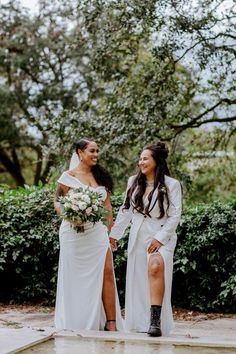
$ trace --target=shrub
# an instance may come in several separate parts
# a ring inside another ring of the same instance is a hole
[[[117,251],[113,253],[114,257],[114,264],[116,279],[117,286],[119,293],[119,298],[121,306],[122,307],[124,306],[125,302],[125,292],[126,270],[127,256],[128,234],[128,229],[127,229],[124,236],[119,242],[119,246]],[[120,207],[123,201],[123,194],[119,193],[116,193],[112,198],[112,202],[113,212],[114,216],[116,216]]]
[[[54,303],[55,295],[59,249],[58,231],[60,222],[53,209],[53,188],[49,186],[45,188],[29,188],[12,191],[5,191],[0,196],[0,281],[4,286],[1,291],[0,301],[29,302],[39,302]],[[211,204],[185,208],[178,231],[178,242],[174,259],[173,303],[179,306],[206,311],[216,311],[231,312],[235,311],[236,276],[235,247],[236,201],[226,203],[215,202]],[[114,263],[121,304],[124,305],[126,264],[127,254],[126,255],[128,232],[120,241],[118,250],[114,255]],[[123,199],[122,193],[116,193],[112,198],[112,203],[115,216]]]
[[[4,286],[1,291],[0,298],[1,301],[15,301],[19,302],[30,301],[37,301],[46,300],[49,304],[54,298],[57,272],[58,254],[58,231],[59,221],[52,207],[53,203],[53,193],[51,188],[42,188],[32,188],[20,189],[16,191],[6,191],[0,198],[0,226],[1,230],[0,241],[0,281]]]
[[[212,311],[235,312],[236,308],[236,258],[235,254],[236,216],[236,201],[234,200],[228,203],[215,202],[185,209],[178,231],[178,242],[175,254],[174,261],[173,302],[179,306],[206,311]]]

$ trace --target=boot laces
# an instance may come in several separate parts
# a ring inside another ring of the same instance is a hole
[[[154,325],[159,325],[160,323],[160,314],[156,311],[152,311],[151,316],[151,324]]]

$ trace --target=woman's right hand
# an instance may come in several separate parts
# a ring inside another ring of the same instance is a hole
[[[117,240],[111,237],[109,237],[109,241],[110,241],[111,248],[113,252],[117,250],[118,248]]]

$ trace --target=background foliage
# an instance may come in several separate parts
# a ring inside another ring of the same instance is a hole
[[[43,302],[53,304],[55,299],[59,244],[58,239],[59,218],[55,214],[52,206],[53,194],[52,188],[33,187],[26,189],[21,189],[14,191],[9,190],[1,194],[0,203],[0,280],[4,287],[1,292],[0,301],[9,302]],[[236,270],[235,247],[236,219],[236,200],[227,203],[217,202],[185,208],[181,223],[178,229],[178,244],[175,256],[173,291],[173,303],[186,308],[207,311],[235,312],[236,308],[236,281],[235,274]],[[114,260],[118,288],[122,306],[124,305],[126,262],[127,234],[120,242],[120,246]],[[115,214],[122,202],[123,194],[117,193],[111,198]]]
[[[236,200],[233,200],[227,203],[214,202],[210,204],[202,204],[189,208],[185,209],[178,232],[178,244],[175,255],[174,268],[173,296],[174,302],[180,306],[197,309],[204,311],[213,310],[227,312],[236,312],[236,257],[233,250],[235,247],[236,223]]]
[[[0,6],[0,182],[14,188],[20,186],[26,188],[5,191],[0,197],[0,279],[5,285],[1,301],[54,301],[56,273],[58,258],[58,232],[59,222],[52,208],[52,191],[50,186],[41,187],[55,181],[61,171],[67,168],[74,144],[83,136],[93,137],[100,146],[102,164],[112,172],[118,189],[122,191],[129,175],[134,174],[140,152],[144,145],[160,139],[166,141],[170,150],[169,163],[173,176],[182,181],[186,203],[192,207],[186,208],[179,229],[179,242],[175,257],[174,302],[190,308],[229,311],[235,310],[235,259],[231,250],[235,245],[235,202],[231,201],[236,192],[235,136],[236,106],[235,77],[236,57],[235,45],[236,35],[236,3],[228,0],[200,0],[196,1],[170,0],[129,1],[83,0],[39,0],[39,13],[33,13],[22,7],[18,0],[10,1]],[[120,243],[120,247],[115,256],[116,273],[122,302],[124,298],[127,236]],[[113,198],[113,205],[116,211],[123,197],[118,192]],[[206,204],[194,207],[199,201]]]
[[[1,301],[12,301],[21,302],[45,300],[49,302],[53,300],[55,296],[55,284],[57,273],[58,251],[59,247],[58,238],[58,233],[59,221],[52,207],[53,203],[53,194],[51,189],[44,189],[33,187],[29,189],[20,189],[16,191],[9,191],[2,195],[0,199],[1,208],[0,225],[1,232],[0,235],[0,278],[3,285],[5,286],[1,288]]]
[[[91,136],[100,143],[102,163],[111,166],[118,185],[123,188],[128,175],[134,170],[138,155],[143,145],[160,139],[168,141],[172,160],[172,172],[184,182],[189,192],[188,182],[192,184],[191,198],[202,200],[203,195],[197,194],[205,182],[205,189],[220,186],[223,199],[225,178],[193,182],[191,166],[195,165],[196,156],[205,153],[205,158],[212,166],[212,152],[223,151],[219,169],[223,169],[227,159],[235,157],[235,71],[236,3],[225,0],[174,1],[168,0],[131,1],[105,0],[59,1],[40,0],[38,13],[29,13],[16,0],[0,6],[0,123],[2,127],[0,137],[0,181],[13,186],[43,182],[55,181],[59,166],[62,170],[71,153],[75,142],[82,136]],[[206,170],[194,169],[195,177],[201,176]],[[205,193],[205,201],[215,198],[213,193]],[[201,135],[208,136],[210,142],[206,144]],[[231,187],[224,196],[232,195],[234,191]],[[213,176],[214,172],[208,167],[207,174]],[[230,175],[228,167],[225,174],[227,180]],[[194,140],[189,144],[194,134]]]

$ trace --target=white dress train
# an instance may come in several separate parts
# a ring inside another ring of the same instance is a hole
[[[107,252],[110,249],[107,228],[101,221],[95,224],[87,223],[84,232],[79,233],[74,230],[69,222],[63,220],[59,230],[60,250],[56,302],[55,315],[55,326],[57,329],[76,330],[103,330],[106,319],[102,299],[103,278],[105,261]],[[76,178],[64,171],[58,182],[71,188],[87,187]],[[116,289],[116,313],[117,329],[122,331],[123,327],[117,291]],[[104,201],[106,198],[106,187],[100,186],[93,189],[102,194]]]

